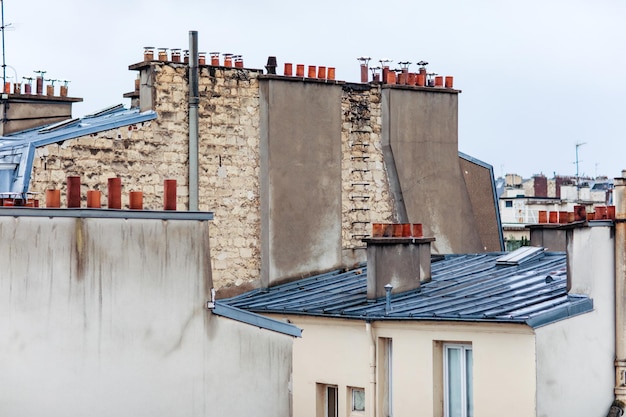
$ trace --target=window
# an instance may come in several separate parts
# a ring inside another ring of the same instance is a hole
[[[338,417],[338,387],[334,385],[321,384],[316,384],[317,394],[317,408],[316,417]]]
[[[338,417],[338,390],[336,386],[326,386],[326,417]]]
[[[472,369],[473,365],[472,350],[472,346],[468,344],[444,344],[443,348],[444,382],[444,417],[473,417],[473,396]]]
[[[505,203],[505,207],[508,208],[512,208],[513,206],[513,201],[511,200],[506,200]]]
[[[365,390],[362,388],[350,388],[351,396],[351,412],[365,412]]]

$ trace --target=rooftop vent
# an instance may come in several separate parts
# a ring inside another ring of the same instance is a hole
[[[525,246],[527,247],[522,247],[501,257],[496,260],[496,265],[507,266],[516,266],[529,261],[537,258],[541,256],[545,250],[543,247],[539,247]]]
[[[50,125],[39,130],[38,133],[41,134],[47,133],[61,128],[71,126],[76,124],[79,123],[80,119],[78,118],[72,118],[74,119],[70,119],[66,120]]]
[[[92,113],[85,116],[83,117],[88,118],[102,116],[107,114],[116,112],[123,109],[124,108],[123,104],[118,104],[116,105],[110,106],[100,110]]]

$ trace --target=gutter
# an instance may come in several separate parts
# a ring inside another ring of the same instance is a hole
[[[294,337],[302,337],[302,330],[294,325],[270,318],[225,304],[216,300],[213,306],[207,305],[207,308],[213,312],[214,314],[264,329],[280,333]]]

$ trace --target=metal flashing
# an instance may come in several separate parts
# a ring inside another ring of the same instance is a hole
[[[66,209],[15,207],[0,207],[0,216],[25,217],[47,217],[51,218],[55,217],[74,218],[106,218],[129,219],[148,219],[171,220],[184,220],[207,221],[213,220],[213,212],[167,211],[135,210],[99,209]]]
[[[270,318],[244,310],[216,301],[214,309],[212,310],[214,314],[238,321],[264,329],[284,334],[295,337],[302,337],[302,330],[294,325]]]

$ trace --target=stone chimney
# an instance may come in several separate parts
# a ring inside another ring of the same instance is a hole
[[[374,299],[386,296],[385,286],[389,284],[392,288],[391,294],[399,293],[419,288],[421,283],[431,280],[431,243],[436,239],[432,237],[392,236],[388,237],[375,237],[363,239],[367,246],[367,299]]]

